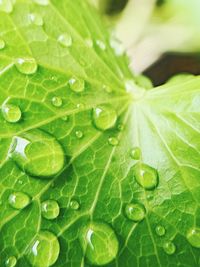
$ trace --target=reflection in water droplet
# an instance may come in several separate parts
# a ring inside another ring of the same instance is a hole
[[[77,93],[83,92],[85,88],[85,82],[84,80],[79,78],[74,77],[70,79],[69,82],[69,83],[71,90]]]
[[[113,146],[117,146],[119,144],[119,140],[115,137],[109,137],[108,142],[109,144]]]
[[[5,41],[4,40],[0,38],[0,50],[4,49],[6,44],[5,45]]]
[[[30,22],[38,26],[42,26],[44,22],[43,23],[43,19],[41,15],[36,13],[33,13],[28,15]]]
[[[132,220],[136,222],[142,221],[144,219],[146,212],[145,207],[141,204],[134,203],[136,204],[131,203],[129,204],[127,204],[125,208],[125,213],[128,219]]]
[[[94,124],[98,129],[102,130],[106,130],[111,128],[114,127],[117,120],[117,114],[115,110],[111,107],[107,105],[101,105],[93,109],[92,115]]]
[[[34,2],[40,5],[45,6],[49,4],[49,0],[33,0]]]
[[[62,99],[62,98],[54,96],[51,101],[53,106],[57,107],[61,107],[63,102]]]
[[[59,214],[60,210],[59,206],[57,202],[58,201],[52,200],[47,200],[43,202],[42,202],[41,206],[42,216],[45,218],[50,220],[53,219],[57,218]]]
[[[58,41],[62,46],[66,47],[70,47],[72,44],[72,39],[71,35],[68,34],[68,33],[64,33],[62,34],[58,37]]]
[[[71,200],[70,203],[70,208],[74,210],[78,210],[80,207],[80,205],[78,201],[76,200]]]
[[[18,106],[11,104],[6,104],[8,103],[4,104],[3,103],[2,109],[2,113],[5,120],[10,123],[15,123],[19,121],[20,121],[22,114],[20,108]]]
[[[122,56],[125,52],[125,50],[122,44],[117,38],[113,37],[110,39],[110,43],[111,49],[112,47],[114,51],[116,56]]]
[[[187,239],[192,246],[198,248],[200,248],[200,228],[195,227],[191,229],[187,232]]]
[[[57,237],[52,233],[48,231],[42,231],[37,234],[37,235],[30,248],[27,255],[27,258],[31,266],[38,267],[48,267],[52,265],[57,261],[60,251],[60,246]]]
[[[29,74],[34,74],[37,70],[38,67],[35,59],[33,58],[18,58],[17,60],[16,58],[15,65],[19,72],[23,73],[24,74],[31,75]]]
[[[130,152],[130,154],[131,158],[135,160],[139,160],[141,157],[141,151],[139,147],[137,147],[133,148]]]
[[[83,132],[79,130],[77,132],[76,130],[76,134],[75,132],[77,138],[80,139],[83,137]]]
[[[164,236],[166,232],[165,228],[163,226],[159,225],[155,227],[157,228],[155,230],[157,235],[160,236]]]
[[[25,208],[28,204],[29,206],[30,201],[31,201],[29,196],[25,193],[21,192],[14,192],[9,195],[9,199],[8,200],[10,205],[14,208],[19,210]]]
[[[96,40],[96,43],[99,48],[104,51],[106,50],[106,46],[104,42],[100,40]]]
[[[138,184],[147,190],[151,190],[156,188],[158,184],[158,174],[157,170],[149,166],[149,165],[138,162],[134,167],[134,170],[135,178]]]
[[[65,159],[64,151],[59,143],[55,138],[48,134],[40,130],[34,130],[27,132],[13,138],[12,146],[9,152],[12,158],[22,170],[29,174],[33,176],[42,177],[51,177],[55,175],[61,171],[64,165]]]
[[[115,233],[110,226],[104,223],[92,222],[83,228],[80,237],[80,242],[84,253],[87,259],[91,264],[98,265],[104,265],[109,263],[116,258],[116,257],[118,253],[118,241],[116,236]]]
[[[17,262],[17,260],[15,256],[10,256],[6,261],[5,263],[6,267],[12,267],[16,266]]]
[[[175,253],[176,249],[176,247],[173,242],[169,241],[168,241],[164,243],[163,248],[165,252],[169,255],[171,255]]]
[[[11,13],[13,10],[13,5],[14,1],[12,0],[0,0],[0,11],[6,12],[7,13]]]

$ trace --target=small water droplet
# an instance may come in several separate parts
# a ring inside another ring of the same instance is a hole
[[[111,128],[114,127],[117,120],[117,114],[115,110],[111,107],[107,105],[102,105],[93,109],[92,115],[94,124],[98,129],[102,130],[106,130]]]
[[[38,26],[42,26],[44,22],[43,23],[43,19],[41,15],[36,13],[33,13],[28,15],[30,22]]]
[[[63,149],[59,142],[55,138],[48,134],[42,131],[37,129],[38,130],[33,130],[14,137],[11,148],[9,152],[10,156],[23,171],[33,176],[44,178],[49,178],[55,175],[61,171],[64,165],[65,157]]]
[[[69,205],[71,209],[76,210],[78,210],[80,207],[80,205],[78,201],[76,200],[71,200],[70,203],[70,205]]]
[[[61,107],[63,103],[62,98],[60,97],[54,96],[51,101],[53,106],[57,107]]]
[[[127,204],[125,208],[125,213],[128,219],[132,220],[136,222],[142,221],[145,217],[146,212],[145,208],[142,204],[134,203],[136,204],[131,203],[129,204]]]
[[[135,148],[131,149],[130,154],[131,158],[135,160],[139,160],[141,157],[141,151],[139,147],[133,147]]]
[[[147,190],[151,190],[156,188],[158,184],[158,174],[157,170],[149,166],[149,165],[138,162],[134,167],[134,170],[135,178],[138,184]]]
[[[66,115],[67,116],[63,116],[61,119],[64,121],[68,121],[69,117]]]
[[[42,216],[47,219],[51,220],[57,218],[59,214],[60,210],[59,206],[57,202],[58,201],[52,200],[47,200],[43,202],[42,202],[41,206]]]
[[[5,45],[5,41],[4,40],[0,38],[0,50],[4,49],[6,44]]]
[[[6,261],[5,263],[6,267],[12,267],[16,266],[17,262],[17,260],[15,256],[10,256]]]
[[[92,48],[93,46],[93,40],[89,38],[87,38],[86,40],[85,38],[85,43],[88,47]]]
[[[49,0],[33,0],[35,3],[43,6],[47,6],[49,4]]]
[[[2,113],[5,120],[10,123],[15,123],[19,121],[20,121],[22,114],[20,108],[18,106],[11,104],[6,104],[8,103],[4,104],[3,103],[2,109]]]
[[[122,44],[116,37],[112,37],[110,40],[110,45],[111,47],[114,51],[116,56],[122,56],[125,52],[125,50]]]
[[[169,255],[173,255],[175,253],[176,249],[176,247],[173,242],[169,241],[168,241],[164,243],[163,248],[165,252]]]
[[[78,103],[77,106],[78,109],[84,109],[85,107],[86,106],[82,103]]]
[[[106,50],[106,46],[104,42],[100,40],[96,40],[96,43],[99,48],[104,51]]]
[[[24,74],[31,75],[29,74],[34,74],[37,70],[38,66],[35,59],[33,58],[18,58],[17,60],[16,58],[15,65],[19,72],[23,73]]]
[[[57,261],[60,251],[60,246],[57,237],[52,233],[48,231],[40,231],[37,235],[30,248],[27,254],[27,258],[31,266],[40,267],[48,267],[52,265]]]
[[[119,123],[117,127],[117,128],[119,131],[123,131],[124,129],[124,124],[120,123]]]
[[[70,47],[72,44],[72,39],[71,35],[68,34],[68,33],[65,33],[61,34],[58,38],[58,42],[64,47]]]
[[[117,146],[119,144],[119,140],[115,137],[109,137],[108,142],[109,144],[113,146]]]
[[[69,82],[70,87],[72,91],[77,92],[75,93],[83,92],[85,88],[85,82],[84,80],[79,78],[74,77],[70,79]]]
[[[159,226],[156,226],[155,231],[158,236],[164,236],[166,232],[165,228],[161,225],[157,225]]]
[[[95,222],[91,222],[86,226],[82,229],[80,237],[80,242],[84,253],[88,261],[93,265],[104,265],[109,263],[117,257],[119,244],[115,233],[112,228],[108,225],[104,223]]]
[[[79,130],[77,132],[76,130],[76,134],[75,132],[77,138],[80,139],[83,137],[83,132]]]
[[[9,195],[9,199],[8,200],[10,205],[14,208],[19,210],[25,208],[28,204],[29,206],[30,201],[31,201],[29,196],[25,193],[21,192],[14,192]]]
[[[103,90],[105,90],[108,94],[109,92],[109,94],[113,92],[112,88],[110,86],[104,85],[103,86]]]
[[[200,228],[195,227],[191,229],[187,232],[187,239],[192,246],[198,248],[200,248]]]
[[[13,5],[14,1],[10,0],[0,0],[0,11],[6,12],[7,13],[11,13],[13,10]]]

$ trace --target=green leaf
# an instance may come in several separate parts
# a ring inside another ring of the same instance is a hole
[[[0,51],[0,103],[1,107],[0,120],[0,219],[0,266],[38,267],[57,266],[70,266],[74,267],[98,265],[130,267],[134,266],[143,267],[152,266],[156,267],[175,266],[198,267],[200,263],[199,242],[200,212],[200,164],[200,78],[196,77],[145,91],[135,85],[124,56],[115,55],[109,44],[109,37],[96,13],[85,1],[79,0],[74,1],[68,0],[53,1],[41,0],[30,1],[26,0],[0,2],[0,37],[6,44]]]

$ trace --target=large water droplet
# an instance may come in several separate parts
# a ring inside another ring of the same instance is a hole
[[[38,233],[29,250],[27,256],[28,261],[30,262],[31,266],[38,267],[48,267],[52,265],[57,261],[60,251],[60,246],[57,237],[52,233],[48,231],[42,231]]]
[[[72,39],[71,35],[68,34],[68,33],[65,33],[61,34],[58,38],[58,42],[64,47],[70,47],[72,44]]]
[[[4,105],[3,103],[2,109],[2,113],[4,118],[7,122],[14,123],[18,122],[21,118],[22,114],[20,108],[18,106],[11,104],[9,104],[5,103]]]
[[[164,243],[163,248],[165,252],[169,255],[171,255],[175,253],[176,249],[176,247],[173,242],[169,241],[168,241]]]
[[[38,26],[42,26],[44,22],[43,23],[43,19],[41,15],[37,13],[31,13],[33,14],[29,14],[29,16],[28,16],[31,23],[32,23]]]
[[[63,102],[62,99],[62,98],[54,96],[51,101],[53,106],[57,107],[61,107]]]
[[[29,196],[25,193],[21,192],[13,192],[13,193],[9,195],[9,200],[8,198],[9,203],[13,208],[18,209],[20,209],[18,210],[25,208],[28,204],[29,206],[29,204],[31,200]]]
[[[57,218],[59,214],[60,210],[59,206],[57,202],[58,201],[52,200],[47,200],[43,202],[42,203],[41,207],[42,215],[43,217],[50,220]]]
[[[104,42],[100,40],[96,40],[96,43],[99,48],[104,51],[105,49],[106,51],[106,46]]]
[[[187,239],[192,246],[198,248],[200,248],[200,228],[195,227],[191,229],[187,232]]]
[[[151,190],[157,187],[158,183],[158,174],[157,170],[149,166],[149,165],[138,162],[134,167],[134,172],[137,183],[141,186],[147,190]]]
[[[31,75],[29,74],[34,74],[37,70],[38,67],[35,59],[33,58],[18,58],[17,60],[16,58],[15,65],[19,72],[23,73],[24,74]]]
[[[91,264],[98,265],[104,265],[109,263],[114,259],[116,258],[118,251],[118,241],[114,231],[113,231],[111,227],[104,223],[91,222],[91,223],[84,227],[81,233],[80,240],[81,245],[85,255],[87,259]]]
[[[49,4],[49,0],[33,0],[34,2],[38,4],[43,6],[47,6]]]
[[[75,132],[77,138],[80,139],[83,137],[83,132],[79,130],[77,132],[76,130],[76,134]]]
[[[15,256],[10,256],[6,261],[5,263],[6,267],[12,267],[16,266],[17,262],[17,260]]]
[[[65,158],[63,149],[59,143],[55,138],[48,134],[40,130],[34,130],[27,132],[13,138],[12,146],[10,151],[10,155],[20,168],[27,173],[33,176],[42,177],[51,177],[55,175],[61,171],[64,165]]]
[[[131,158],[135,160],[139,160],[141,157],[141,151],[139,147],[134,147],[136,148],[131,149],[130,154]]]
[[[159,225],[155,227],[157,228],[155,230],[157,235],[160,236],[164,236],[166,232],[165,228],[163,226]]]
[[[96,127],[101,130],[106,130],[111,128],[114,127],[117,120],[117,114],[115,110],[111,107],[107,105],[102,105],[93,109],[92,115],[93,119],[93,121]]]
[[[13,1],[11,0],[0,0],[0,11],[6,12],[7,13],[11,13],[13,10]]]
[[[108,142],[109,144],[113,146],[117,146],[119,144],[119,140],[115,137],[109,137]]]
[[[70,205],[69,205],[71,209],[76,210],[78,210],[80,207],[80,205],[78,201],[73,199],[70,201]]]
[[[77,93],[83,92],[85,88],[85,81],[83,79],[74,77],[70,79],[69,82],[69,83],[71,90]]]
[[[5,45],[5,41],[4,40],[0,38],[0,50],[4,49],[6,44]]]
[[[129,204],[127,204],[125,208],[125,213],[128,219],[132,220],[136,222],[142,221],[144,219],[146,212],[145,208],[142,204],[134,203],[136,204],[131,203]]]

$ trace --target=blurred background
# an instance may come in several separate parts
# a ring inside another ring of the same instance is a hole
[[[104,17],[109,28],[111,28],[117,39],[121,42],[127,53],[130,59],[130,66],[136,75],[143,73],[152,79],[154,85],[162,84],[172,76],[178,73],[185,73],[200,74],[200,0],[89,0],[101,13]]]

